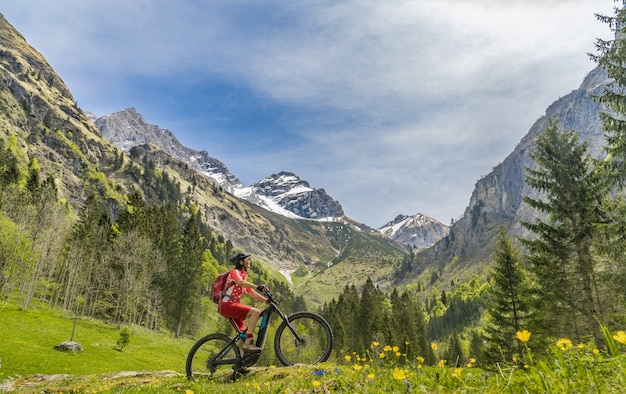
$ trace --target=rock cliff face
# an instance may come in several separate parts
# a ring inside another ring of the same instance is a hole
[[[589,154],[600,159],[604,154],[602,148],[605,140],[599,119],[600,107],[592,100],[591,95],[600,93],[603,85],[608,81],[604,70],[597,68],[588,74],[580,88],[559,99],[547,108],[545,115],[536,121],[511,154],[489,174],[477,182],[463,217],[452,226],[449,235],[419,256],[419,265],[423,268],[434,263],[443,264],[456,257],[467,263],[489,260],[493,250],[493,241],[500,225],[505,225],[511,237],[528,235],[519,221],[531,221],[539,214],[521,201],[523,195],[539,198],[538,192],[525,184],[524,177],[526,168],[537,168],[530,155],[533,149],[535,136],[544,130],[550,118],[557,119],[563,129],[579,131],[581,140],[588,143]]]

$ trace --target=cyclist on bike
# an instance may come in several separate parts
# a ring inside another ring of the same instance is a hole
[[[267,291],[267,287],[263,284],[257,286],[253,283],[247,281],[248,275],[247,271],[250,267],[250,255],[245,253],[236,253],[229,259],[236,267],[231,271],[226,282],[226,290],[223,297],[218,304],[218,313],[225,317],[234,319],[238,327],[241,332],[246,332],[246,339],[242,347],[241,342],[238,342],[240,349],[251,351],[260,351],[262,348],[255,346],[253,337],[255,328],[260,315],[259,309],[251,306],[240,303],[241,297],[245,294],[258,301],[267,302],[266,298],[254,290],[261,292]],[[244,321],[247,319],[247,327]]]

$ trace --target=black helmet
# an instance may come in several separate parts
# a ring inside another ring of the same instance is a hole
[[[250,256],[250,254],[239,252],[241,253],[237,253],[231,256],[229,260],[231,263],[236,264],[248,257]]]

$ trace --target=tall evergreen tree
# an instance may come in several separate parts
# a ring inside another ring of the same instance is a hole
[[[174,328],[176,337],[178,337],[183,333],[192,331],[195,323],[194,319],[202,314],[202,305],[201,300],[203,272],[203,264],[202,257],[204,249],[204,244],[197,225],[195,216],[192,215],[187,222],[183,231],[181,240],[182,252],[177,265],[169,269],[168,279],[172,281],[171,294],[174,298],[171,301],[171,305],[175,306],[175,322]]]
[[[514,353],[521,354],[520,343],[514,339],[516,332],[522,329],[527,329],[530,315],[530,283],[523,268],[523,258],[518,248],[514,246],[507,234],[506,228],[501,228],[496,237],[494,246],[493,265],[490,271],[491,285],[488,291],[488,323],[485,328],[486,339],[488,344],[485,355],[488,361],[510,361]]]
[[[601,236],[599,250],[606,258],[603,282],[614,301],[607,308],[607,314],[623,314],[626,303],[626,241],[626,202],[624,187],[626,180],[626,55],[626,43],[626,8],[617,6],[613,15],[596,15],[599,20],[607,24],[615,37],[610,40],[597,39],[597,55],[590,55],[607,73],[610,83],[604,86],[602,93],[594,98],[603,107],[600,116],[607,144],[606,148],[607,156],[602,165],[609,187],[613,188],[613,198],[606,198],[604,209],[608,217],[597,227]]]
[[[560,132],[557,120],[550,120],[544,131],[535,138],[535,150],[530,154],[538,165],[537,169],[526,168],[526,183],[543,195],[539,198],[523,197],[526,203],[545,215],[545,219],[538,218],[533,222],[522,222],[523,226],[530,230],[535,236],[522,240],[530,251],[529,260],[538,282],[540,293],[538,307],[544,324],[538,328],[542,328],[549,334],[568,337],[580,341],[586,341],[592,333],[596,339],[601,339],[596,318],[602,321],[602,304],[597,291],[595,260],[592,251],[594,224],[600,221],[600,205],[604,194],[598,171],[593,170],[586,143],[580,143],[578,133],[572,130]]]

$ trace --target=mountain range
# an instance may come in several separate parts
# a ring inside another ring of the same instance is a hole
[[[495,235],[501,226],[507,228],[512,236],[525,235],[520,220],[530,220],[538,214],[523,202],[522,196],[537,197],[537,192],[524,183],[525,168],[537,168],[531,157],[535,136],[542,131],[550,118],[558,119],[563,128],[578,130],[594,156],[601,159],[605,142],[598,116],[600,109],[590,96],[599,93],[607,81],[606,74],[599,68],[592,70],[577,89],[555,101],[534,124],[511,153],[487,175],[477,181],[463,216],[448,227],[437,224],[433,234],[420,233],[415,229],[430,224],[423,215],[399,216],[377,231],[346,217],[340,204],[321,189],[315,189],[292,173],[286,172],[271,175],[249,186],[244,186],[222,163],[205,152],[183,147],[170,132],[151,125],[132,109],[97,118],[79,108],[68,88],[42,55],[29,45],[4,17],[0,17],[0,137],[11,143],[25,166],[34,157],[39,162],[42,179],[53,177],[58,186],[59,196],[76,212],[85,199],[87,189],[96,190],[108,200],[113,216],[124,202],[123,195],[134,188],[150,194],[150,188],[114,166],[122,151],[131,152],[125,161],[140,167],[142,157],[150,160],[179,183],[184,198],[199,207],[203,221],[238,248],[250,252],[292,281],[296,293],[305,295],[318,305],[337,295],[347,284],[362,285],[368,277],[383,290],[411,285],[420,282],[443,288],[458,280],[465,280],[475,273],[484,273],[489,265]],[[414,254],[410,253],[422,247],[417,239],[437,242]],[[399,276],[400,267],[410,268]]]
[[[228,192],[263,208],[287,217],[327,221],[342,221],[345,217],[342,206],[322,189],[311,188],[307,181],[300,179],[296,174],[285,171],[268,176],[249,186],[244,186],[240,180],[228,170],[227,166],[217,159],[212,157],[204,150],[199,151],[183,146],[172,132],[151,124],[133,107],[100,117],[87,113],[89,117],[101,131],[103,137],[117,147],[127,152],[134,147],[146,144],[154,144],[166,153],[188,164]],[[447,227],[434,219],[419,213],[410,217],[401,214],[402,220],[395,219],[379,229],[382,234],[395,241],[419,249],[430,246],[447,234]],[[356,224],[359,228],[372,231],[369,227],[363,224]]]

